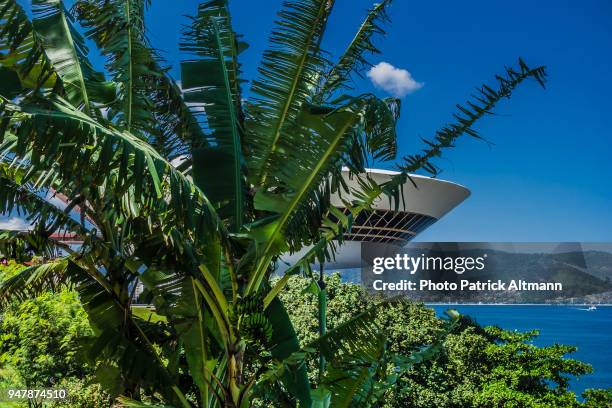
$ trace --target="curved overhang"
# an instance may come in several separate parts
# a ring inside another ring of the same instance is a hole
[[[403,185],[403,201],[398,210],[413,213],[426,215],[438,220],[470,196],[470,191],[465,187],[454,182],[418,175],[410,175],[410,179]],[[368,175],[378,184],[386,182],[399,173],[395,171],[376,169],[366,169]],[[375,201],[373,208],[381,210],[392,210],[391,204],[387,198],[381,197]],[[348,170],[343,170],[343,175],[349,187],[358,188],[356,178],[350,178]],[[338,207],[343,207],[342,202],[338,196],[332,196],[332,204]]]
[[[361,241],[387,243],[403,246],[462,202],[471,194],[466,187],[449,181],[417,175],[410,175],[410,179],[403,185],[401,202],[397,206],[385,197],[378,198],[372,206],[373,210],[360,213],[353,221],[351,231],[343,236],[343,243],[337,249],[334,262],[327,266],[339,269],[360,267]],[[367,169],[368,176],[378,184],[382,184],[392,179],[399,172],[375,169]],[[278,265],[279,273],[301,258],[309,248],[304,248],[296,253],[283,255]],[[331,200],[332,205],[348,213],[341,199],[351,201],[351,195],[343,194],[342,198],[334,195]],[[357,190],[358,186],[357,178],[349,176],[348,170],[344,170],[344,178],[349,187]]]

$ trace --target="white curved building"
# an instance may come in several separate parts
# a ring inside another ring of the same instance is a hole
[[[361,241],[388,243],[403,246],[462,202],[470,195],[470,191],[465,187],[452,182],[418,175],[411,175],[412,180],[416,186],[409,180],[403,187],[403,200],[404,206],[401,202],[397,211],[391,208],[389,200],[383,197],[375,202],[373,211],[362,212],[354,221],[350,234],[345,235],[345,241],[338,249],[335,262],[326,264],[326,268],[342,269],[360,267],[361,257]],[[388,180],[398,172],[375,169],[367,169],[369,176],[380,184]],[[302,256],[306,249],[295,254],[283,256],[279,265],[279,271],[283,271]],[[332,197],[332,204],[339,208],[343,207],[342,201],[337,197]],[[348,171],[345,171],[345,179],[349,186],[357,184],[356,180],[348,178]]]

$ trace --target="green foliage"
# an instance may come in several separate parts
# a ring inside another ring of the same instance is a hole
[[[568,357],[576,348],[557,344],[545,347],[537,347],[530,342],[538,332],[521,333],[503,330],[495,327],[482,328],[466,317],[444,340],[441,354],[436,358],[421,362],[392,381],[388,379],[380,407],[501,407],[605,407],[612,397],[609,390],[590,390],[585,393],[585,403],[579,402],[574,393],[568,390],[568,378],[592,372],[589,365]],[[420,304],[398,303],[386,309],[382,309],[375,320],[378,325],[385,328],[390,350],[408,356],[423,344],[432,343],[444,325],[433,310]],[[314,339],[317,327],[317,297],[307,290],[309,280],[293,277],[279,298],[286,304],[301,343],[306,344]],[[328,327],[336,327],[370,306],[375,300],[365,294],[359,285],[341,283],[340,276],[336,274],[326,277],[329,298]],[[318,378],[316,361],[311,359],[310,381],[316,383]]]
[[[50,386],[65,377],[83,377],[90,371],[76,357],[79,339],[90,333],[87,317],[74,292],[64,290],[56,294],[46,293],[33,299],[27,300],[4,312],[0,324],[0,364],[13,367],[27,386]]]
[[[589,365],[565,357],[574,347],[559,345],[536,347],[530,341],[538,332],[523,333],[506,331],[495,327],[482,328],[465,318],[444,340],[441,354],[434,358],[420,361],[406,360],[425,344],[433,344],[443,330],[444,322],[435,315],[434,311],[420,304],[394,303],[376,309],[375,324],[386,329],[388,343],[378,357],[378,368],[367,376],[375,382],[361,384],[362,389],[370,391],[376,407],[539,407],[606,407],[612,400],[612,390],[587,390],[583,404],[567,388],[567,378],[591,372]],[[54,408],[82,408],[110,406],[110,400],[97,382],[103,380],[93,376],[93,370],[77,358],[78,339],[90,333],[89,323],[75,292],[64,290],[56,294],[48,292],[19,304],[14,304],[4,313],[0,329],[0,385],[5,387],[29,384],[33,386],[51,386],[69,389],[70,400],[49,405]],[[301,344],[307,349],[317,342],[317,296],[309,288],[309,280],[295,277],[290,280],[280,298],[287,308]],[[369,310],[375,300],[365,294],[359,285],[341,283],[339,275],[335,274],[326,278],[329,301],[328,326],[332,333],[358,314]],[[317,352],[308,356],[310,382],[315,386],[318,382]],[[11,263],[0,269],[1,276],[6,280],[25,268],[21,265]],[[311,398],[324,406],[332,394],[322,386]],[[137,313],[145,319],[155,321],[160,317],[140,307]],[[334,346],[326,345],[328,360],[334,360]],[[347,372],[335,373],[332,366],[327,376],[341,375],[346,376]],[[408,362],[408,370],[396,371]]]
[[[343,53],[339,60],[325,76],[320,92],[321,97],[324,97],[335,90],[340,86],[349,87],[348,80],[353,73],[361,76],[364,70],[371,65],[366,57],[370,52],[375,54],[380,52],[372,41],[374,34],[384,35],[383,23],[390,21],[387,12],[387,8],[390,4],[392,0],[384,0],[374,5],[359,28],[353,39]]]
[[[207,2],[199,6],[197,15],[189,28],[185,30],[181,49],[191,57],[181,63],[182,82],[185,98],[192,106],[197,106],[206,111],[207,125],[212,133],[205,140],[201,140],[193,155],[194,181],[207,195],[212,202],[220,205],[219,214],[229,213],[234,230],[239,230],[243,222],[245,185],[242,179],[243,154],[240,141],[243,136],[243,129],[239,121],[245,116],[242,108],[240,88],[238,54],[247,46],[237,40],[236,34],[232,31],[228,6],[223,2]],[[231,183],[226,180],[216,180],[215,175],[220,172],[233,176]],[[197,75],[204,70],[208,72],[206,76]],[[197,117],[203,116],[201,112]]]
[[[168,67],[147,39],[146,10],[149,0],[77,0],[70,12],[62,0],[34,0],[29,14],[14,0],[0,1],[0,214],[23,214],[33,229],[18,233],[0,231],[0,250],[21,255],[25,248],[46,257],[55,249],[53,261],[24,269],[0,285],[0,303],[5,307],[17,299],[26,300],[18,308],[61,319],[49,296],[64,296],[71,303],[70,293],[46,294],[67,285],[76,291],[93,330],[82,341],[88,366],[96,367],[95,377],[113,397],[121,393],[124,401],[148,398],[150,402],[178,407],[247,407],[258,392],[271,390],[275,403],[299,401],[307,407],[313,399],[336,407],[381,398],[381,383],[397,384],[398,377],[386,372],[386,367],[407,369],[437,349],[402,349],[387,342],[385,332],[372,322],[379,317],[369,309],[335,326],[324,336],[311,340],[311,348],[301,349],[286,308],[278,298],[289,276],[271,285],[270,279],[280,254],[313,246],[289,273],[311,275],[310,262],[331,258],[353,219],[383,195],[396,202],[410,171],[433,171],[432,161],[463,135],[475,136],[474,124],[526,80],[544,81],[544,67],[530,68],[520,59],[518,69],[507,68],[494,87],[483,86],[481,94],[434,137],[419,156],[407,156],[395,165],[402,171],[388,183],[378,184],[365,171],[370,160],[393,161],[397,151],[396,125],[400,111],[400,101],[364,94],[345,95],[352,75],[361,73],[387,18],[388,0],[372,8],[338,62],[327,61],[324,36],[334,0],[299,0],[284,2],[248,99],[242,99],[239,56],[245,45],[233,29],[227,0],[204,0],[187,26],[180,47],[190,55],[181,63],[183,91],[168,74]],[[71,333],[68,320],[58,326],[70,334],[55,344],[56,359],[31,360],[39,375],[27,381],[45,381],[53,364],[68,373],[87,367],[74,365],[67,346],[83,335],[84,326]],[[325,388],[311,395],[305,360],[319,349],[330,362]],[[155,320],[132,312],[133,294],[138,284],[145,285],[144,298],[155,304]],[[6,343],[12,359],[22,358],[32,351],[12,337]],[[87,41],[93,42],[105,59],[105,67],[95,68],[88,58]],[[6,318],[7,329],[19,333],[23,321],[48,326],[21,314],[18,321]],[[355,197],[342,203],[350,212],[346,215],[331,204],[333,194]],[[56,237],[67,233],[83,243],[76,252]],[[345,166],[358,183],[350,188],[342,177]],[[430,342],[446,333],[442,324],[429,337]],[[65,209],[52,204],[50,196],[66,201]],[[406,307],[383,303],[384,310]]]
[[[58,388],[67,390],[68,399],[64,400],[59,400],[51,403],[48,408],[89,408],[93,407],[100,408],[111,408],[113,405],[113,401],[100,384],[96,383],[95,377],[86,377],[83,379],[72,377],[64,377],[57,385]]]
[[[57,76],[43,50],[41,42],[34,34],[32,25],[22,7],[15,0],[1,0],[0,5],[3,21],[0,25],[0,55],[2,62],[3,81],[0,90],[3,95],[16,96],[25,89],[36,89],[40,87],[52,88],[57,85]],[[7,76],[10,72],[14,76]],[[12,82],[18,79],[18,83]]]
[[[26,268],[26,266],[15,261],[11,259],[7,261],[7,265],[0,264],[0,284],[9,279],[13,277]]]
[[[608,388],[607,390],[591,389],[587,390],[582,394],[585,399],[585,408],[591,408],[608,407],[612,406],[612,388]]]
[[[70,397],[67,401],[53,403],[49,407],[66,408],[82,408],[110,406],[110,402],[99,385],[92,383],[93,368],[85,364],[79,356],[80,342],[83,337],[91,334],[91,329],[85,312],[75,292],[65,289],[56,293],[48,292],[21,302],[12,302],[0,315],[0,387],[6,388],[11,387],[43,388],[48,387],[67,389]],[[23,265],[10,261],[7,266],[0,266],[0,282],[6,281],[27,268]]]

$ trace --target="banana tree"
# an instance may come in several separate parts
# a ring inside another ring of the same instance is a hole
[[[149,0],[78,0],[69,11],[61,0],[32,0],[32,19],[15,0],[0,0],[0,214],[21,214],[33,227],[27,232],[0,234],[3,245],[25,241],[31,251],[61,250],[62,256],[25,270],[0,286],[0,304],[67,283],[77,290],[96,334],[83,341],[83,352],[96,367],[97,379],[126,406],[140,406],[143,395],[151,402],[176,407],[247,407],[257,398],[282,406],[368,406],[375,394],[372,381],[389,360],[383,333],[371,323],[373,311],[365,312],[346,325],[329,331],[309,347],[301,348],[286,311],[277,296],[293,273],[312,275],[310,264],[330,260],[353,218],[383,195],[401,206],[400,193],[411,172],[423,170],[436,175],[435,158],[463,135],[479,137],[473,125],[527,78],[544,84],[544,67],[530,68],[520,59],[518,68],[507,68],[495,89],[486,86],[425,144],[424,152],[396,159],[399,100],[352,92],[352,78],[370,66],[366,55],[378,52],[372,38],[382,32],[389,0],[374,6],[336,63],[323,48],[323,37],[334,0],[296,0],[284,4],[250,91],[243,94],[239,55],[247,46],[233,30],[227,0],[204,0],[187,23],[179,46],[183,56],[180,85],[169,75],[169,68],[147,38],[145,19]],[[318,390],[311,390],[304,361],[311,353],[322,353],[328,366]],[[400,173],[387,183],[377,184],[364,170],[371,160],[395,162]],[[134,292],[140,283],[146,287],[143,296],[161,319],[144,319],[133,311]],[[280,254],[310,248],[279,280],[272,279]],[[88,60],[87,38],[95,45],[107,63],[97,68]],[[358,180],[357,188],[349,188],[341,176],[344,167]],[[343,196],[348,215],[329,203],[333,194]],[[69,235],[82,243],[76,248],[62,243],[57,237]]]

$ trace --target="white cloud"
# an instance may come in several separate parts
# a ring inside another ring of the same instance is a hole
[[[0,230],[27,230],[31,229],[31,225],[27,223],[24,219],[16,217],[12,217],[8,219],[0,219]]]
[[[424,83],[415,81],[410,72],[404,69],[397,68],[386,62],[382,62],[372,67],[367,73],[367,75],[371,80],[374,85],[384,90],[397,97],[401,97],[414,92],[424,86]]]

